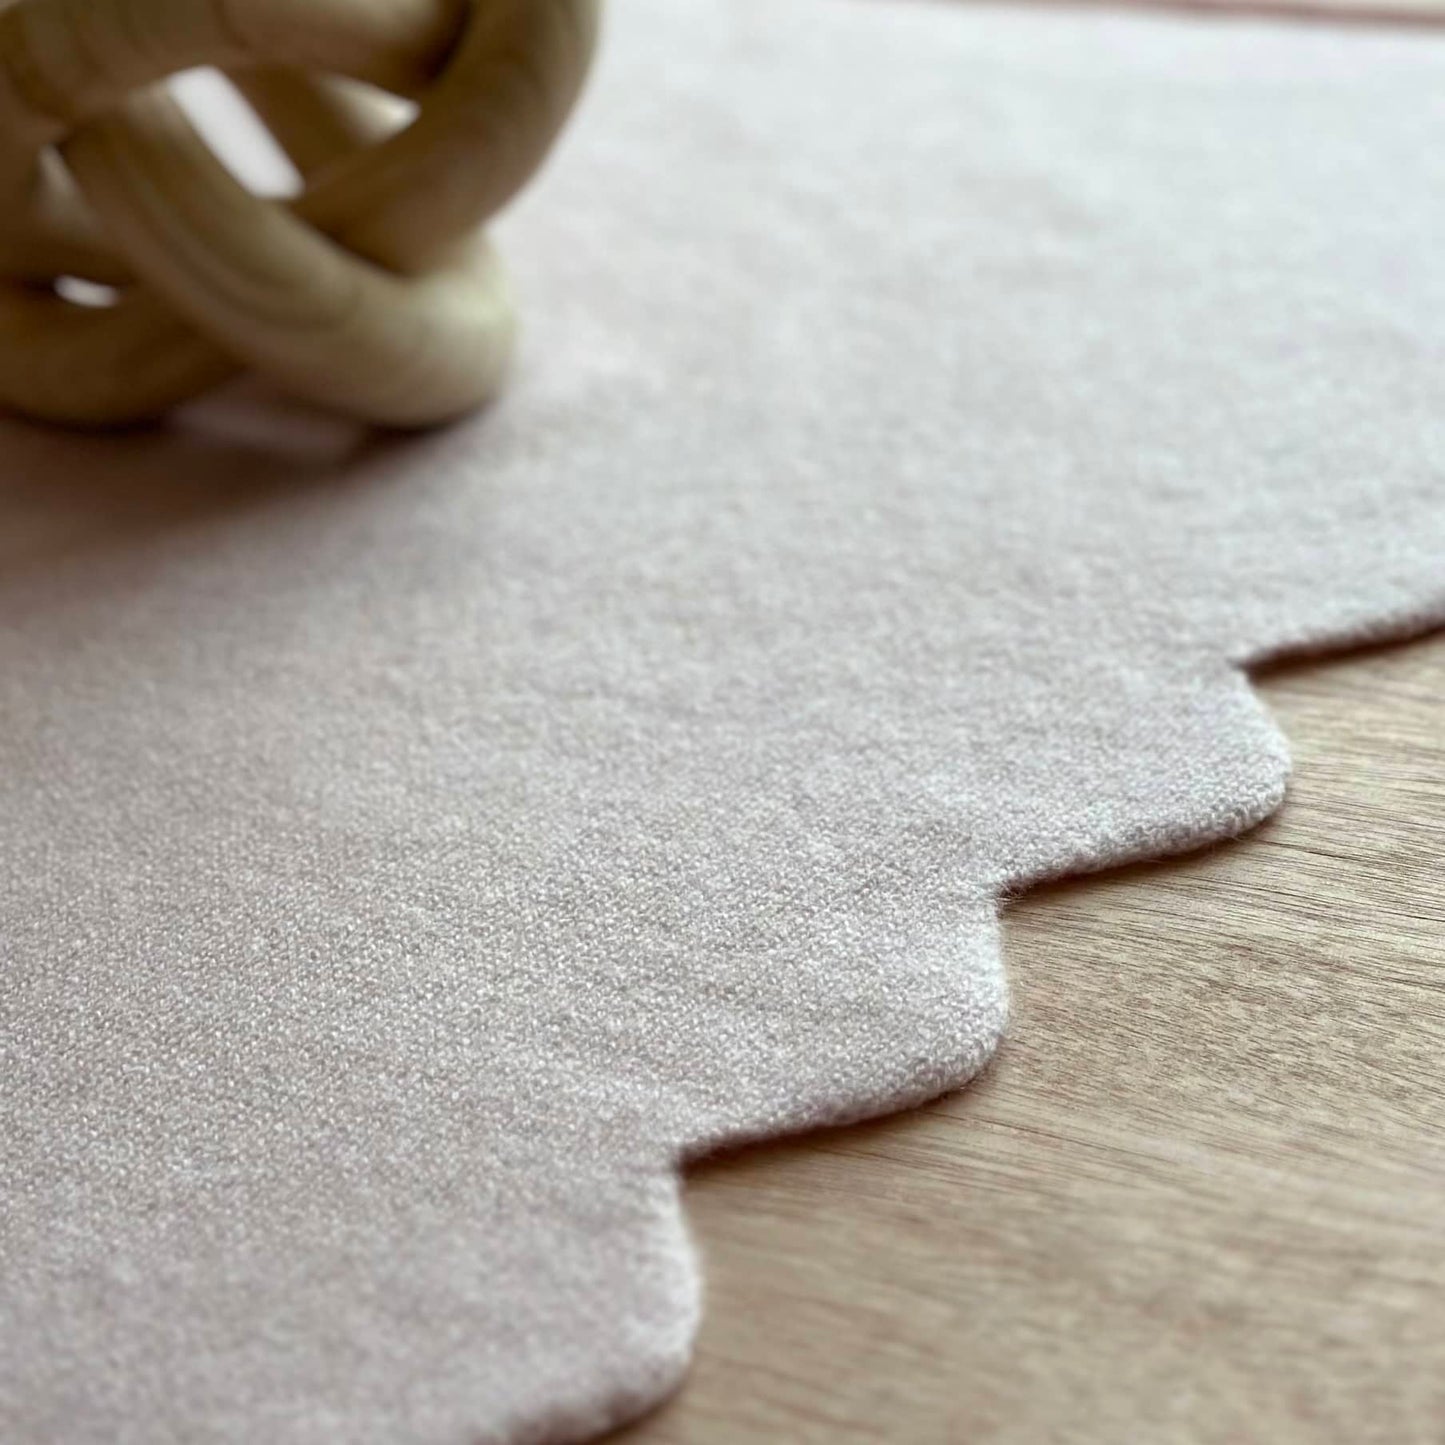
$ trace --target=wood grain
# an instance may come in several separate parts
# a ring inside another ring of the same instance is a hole
[[[693,1175],[687,1201],[708,1274],[708,1312],[693,1380],[676,1402],[627,1436],[630,1445],[899,1441],[919,1445],[1196,1445],[1346,1441],[1436,1445],[1445,1440],[1445,884],[1445,638],[1345,661],[1297,667],[1264,680],[1262,690],[1294,743],[1297,777],[1281,815],[1247,840],[1197,857],[1049,888],[1012,906],[1005,932],[1016,1006],[1012,1035],[988,1075],[958,1095],[902,1118],[715,1161]]]
[[[1043,6],[1076,5],[1115,11],[1128,8],[1150,11],[1183,11],[1197,16],[1275,19],[1287,21],[1372,28],[1395,27],[1435,30],[1445,27],[1445,0],[1022,0]],[[957,3],[957,0],[939,0],[939,3]]]

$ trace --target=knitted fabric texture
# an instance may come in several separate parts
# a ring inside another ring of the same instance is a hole
[[[249,435],[237,400],[164,433],[76,439],[5,424],[0,434],[0,1436],[10,1445],[451,1445],[584,1438],[655,1403],[681,1378],[700,1306],[679,1200],[681,1164],[715,1146],[896,1109],[966,1082],[996,1046],[1007,1008],[995,920],[1001,894],[1043,877],[1191,847],[1247,828],[1281,801],[1288,757],[1244,670],[1272,653],[1405,633],[1445,619],[1444,46],[1431,38],[1164,18],[799,0],[630,0],[616,6],[600,77],[560,160],[506,229],[531,335],[511,391],[491,413],[446,434],[332,455],[301,418],[282,446]]]

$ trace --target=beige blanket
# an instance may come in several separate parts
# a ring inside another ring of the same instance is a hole
[[[1432,38],[1158,18],[806,0],[618,0],[604,70],[565,155],[505,234],[533,322],[524,365],[500,407],[444,436],[355,448],[306,420],[253,437],[237,402],[160,434],[83,440],[4,425],[0,454],[0,1436],[10,1445],[450,1445],[583,1438],[661,1398],[684,1370],[700,1291],[677,1200],[679,1164],[712,1146],[901,1107],[967,1081],[1004,1028],[1005,989],[993,922],[1000,893],[1046,875],[1189,847],[1246,828],[1279,802],[1288,759],[1243,670],[1266,655],[1418,629],[1445,618],[1445,45]]]

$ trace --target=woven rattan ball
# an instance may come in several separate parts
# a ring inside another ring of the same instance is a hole
[[[594,48],[599,0],[0,0],[0,405],[48,420],[80,424],[122,423],[156,416],[251,367],[297,395],[376,423],[414,427],[448,420],[486,401],[496,389],[512,345],[515,324],[501,269],[482,229],[536,172],[575,104]],[[268,128],[303,179],[294,200],[254,196],[210,150],[164,82],[179,72],[204,65],[224,71]],[[67,278],[104,286],[111,305],[81,304]],[[399,124],[394,96],[416,103]]]

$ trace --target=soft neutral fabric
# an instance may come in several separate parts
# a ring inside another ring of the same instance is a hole
[[[700,1293],[679,1202],[679,1164],[713,1146],[900,1107],[966,1081],[991,1053],[1006,1017],[995,921],[1000,895],[1038,877],[1196,845],[1252,824],[1281,800],[1287,752],[1241,670],[1270,653],[1408,631],[1445,618],[1445,45],[1429,38],[1173,19],[808,0],[618,0],[603,72],[565,155],[506,235],[533,328],[512,393],[485,418],[431,439],[353,446],[301,416],[261,440],[239,401],[167,435],[74,439],[6,424],[0,444],[0,1180],[0,1436],[10,1445],[455,1445],[584,1437],[657,1401],[684,1371]]]

